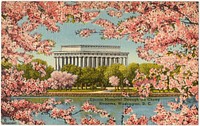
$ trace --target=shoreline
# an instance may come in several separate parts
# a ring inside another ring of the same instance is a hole
[[[121,96],[123,97],[121,92],[111,92],[113,93],[107,92],[102,93],[88,92],[49,92],[47,93],[35,96],[33,97],[58,97],[56,96],[65,97],[117,97]],[[148,96],[151,97],[174,97],[179,96],[182,94],[178,93],[152,93]],[[131,97],[140,97],[138,93],[129,93],[127,94]],[[29,96],[22,96],[25,97],[31,97]]]

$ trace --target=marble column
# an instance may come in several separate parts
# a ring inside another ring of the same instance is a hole
[[[83,57],[82,62],[82,67],[85,67],[85,57]]]
[[[97,58],[93,57],[93,66],[95,69],[96,65],[96,59]]]
[[[79,57],[75,57],[77,58],[77,66],[79,66]]]
[[[117,57],[116,60],[117,63],[119,63],[119,57]]]
[[[102,57],[100,57],[100,66],[102,66]]]
[[[108,63],[106,62],[108,62],[107,58],[109,57],[105,57],[105,64],[107,67]]]
[[[81,67],[81,57],[78,57],[78,63],[79,61],[78,66]]]
[[[60,57],[58,57],[58,70],[60,70]]]
[[[55,70],[57,70],[57,57],[53,57],[55,58]]]
[[[76,65],[76,57],[73,57],[73,63],[74,61],[73,65]]]
[[[76,57],[73,57],[74,63],[73,65],[76,65]]]
[[[112,59],[113,58],[109,57],[109,67],[112,63]]]
[[[67,57],[64,57],[64,65],[67,65]]]
[[[99,61],[98,57],[96,57],[96,67],[98,67],[98,63]]]
[[[117,61],[117,58],[115,56],[114,58],[114,62],[116,65]]]
[[[62,68],[64,65],[64,57],[61,57],[62,61]]]
[[[123,64],[123,57],[121,57],[121,64]]]
[[[68,64],[70,64],[70,57],[67,58],[68,62],[67,60]]]
[[[65,62],[66,66],[68,63],[68,57],[65,57],[66,61]]]
[[[89,57],[89,66],[92,67],[92,57]]]
[[[89,66],[89,57],[87,57],[86,63],[87,65],[85,66]]]
[[[94,57],[92,57],[91,60],[91,66],[94,67]]]
[[[73,56],[72,58],[72,65],[76,64],[75,63],[74,61],[75,61]]]
[[[106,63],[105,59],[106,61],[106,57],[103,57],[103,63],[104,67]]]
[[[125,64],[127,67],[128,62],[128,58],[126,56],[125,60]]]
[[[78,66],[78,57],[75,57],[75,65]]]

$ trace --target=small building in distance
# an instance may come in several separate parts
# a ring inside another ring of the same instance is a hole
[[[121,52],[120,50],[120,46],[102,45],[65,45],[61,46],[61,51],[54,51],[55,65],[55,70],[60,70],[63,66],[67,64],[72,64],[81,67],[93,67],[104,66],[108,66],[115,63],[119,63],[122,64],[127,65],[128,61],[128,52]]]

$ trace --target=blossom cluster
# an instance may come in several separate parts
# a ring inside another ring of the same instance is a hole
[[[181,108],[180,113],[172,112],[165,110],[162,104],[158,104],[156,110],[154,111],[158,114],[151,117],[152,122],[153,122],[160,125],[197,125],[198,123],[198,108],[194,105],[190,107],[187,107],[189,106],[183,104]],[[175,104],[171,106],[173,106],[173,108],[180,108],[175,106],[178,106]]]
[[[95,33],[97,31],[89,29],[88,29],[84,29],[79,32],[79,33],[81,37],[87,37],[91,35],[91,33]]]
[[[109,83],[111,83],[111,85],[116,87],[117,85],[118,87],[120,79],[116,76],[111,76],[109,79]]]
[[[141,118],[136,118],[138,117],[134,114],[133,114],[127,119],[128,120],[123,123],[126,125],[146,125],[148,122],[148,118],[144,116],[139,117]]]
[[[110,117],[110,114],[106,111],[101,109],[97,109],[95,105],[93,105],[87,101],[82,105],[84,106],[81,106],[81,110],[82,110],[86,112],[90,112],[89,111],[100,114],[101,117]]]
[[[81,125],[101,125],[101,124],[100,120],[90,117],[89,119],[87,118],[82,118],[81,121]]]
[[[115,118],[110,115],[107,111],[100,109],[99,109],[95,107],[97,106],[93,105],[87,101],[81,106],[81,110],[85,111],[86,112],[92,112],[96,113],[100,115],[100,117],[104,118],[108,118],[107,123],[105,123],[105,124],[96,119],[95,119],[91,117],[89,118],[91,119],[84,118],[81,120],[81,124],[88,125],[92,125],[90,124],[97,125],[101,125],[99,124],[104,125],[102,124],[106,125],[104,124],[109,125],[116,125],[116,121]]]
[[[142,116],[139,118],[137,118],[136,114],[130,114],[134,111],[133,110],[131,106],[128,106],[124,108],[123,113],[123,118],[125,114],[126,115],[130,115],[127,120],[123,122],[125,125],[146,125],[148,122],[148,118],[146,116]]]
[[[56,104],[60,104],[61,103],[57,102],[53,99],[49,99],[45,101],[45,102],[41,104],[42,103],[33,103],[29,101],[23,99],[21,100],[16,100],[5,102],[4,100],[1,105],[1,110],[2,116],[6,116],[12,118],[10,119],[20,120],[18,121],[22,124],[39,125],[44,124],[44,122],[39,120],[34,120],[33,116],[32,118],[32,113],[34,113],[36,114],[40,112],[44,113],[48,113],[49,111],[53,109]]]
[[[32,66],[32,68],[40,73],[41,73],[41,77],[44,77],[46,74],[46,70],[45,72],[46,67],[47,66],[36,62],[31,62]]]
[[[114,17],[115,17],[115,16],[119,18],[122,17],[122,13],[123,12],[119,11],[110,10],[107,12],[109,16]]]
[[[70,106],[69,108],[65,110],[56,108],[53,109],[51,115],[52,118],[61,118],[65,120],[67,124],[72,125],[77,125],[77,123],[75,119],[71,116],[72,112],[74,111],[76,107],[74,106]]]
[[[23,75],[23,71],[18,71],[15,69],[6,69],[2,71],[1,82],[1,88],[2,86],[1,92],[1,96],[3,99],[7,97],[15,96],[28,95],[35,95],[45,93],[47,88],[49,87],[49,83],[46,81],[41,81],[37,79],[38,80],[31,79],[27,80],[21,75]]]
[[[47,81],[49,82],[51,88],[54,89],[67,88],[71,88],[75,82],[77,78],[77,75],[73,75],[70,73],[58,71],[55,71],[51,73],[51,79],[50,77]]]

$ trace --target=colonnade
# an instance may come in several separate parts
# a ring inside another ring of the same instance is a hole
[[[128,57],[124,56],[114,57],[106,57],[90,56],[57,56],[53,58],[55,58],[55,68],[56,70],[60,70],[64,65],[69,64],[75,65],[81,67],[86,67],[88,66],[93,67],[104,66],[108,66],[115,63],[119,63],[122,64],[127,65],[128,61],[127,63]]]

